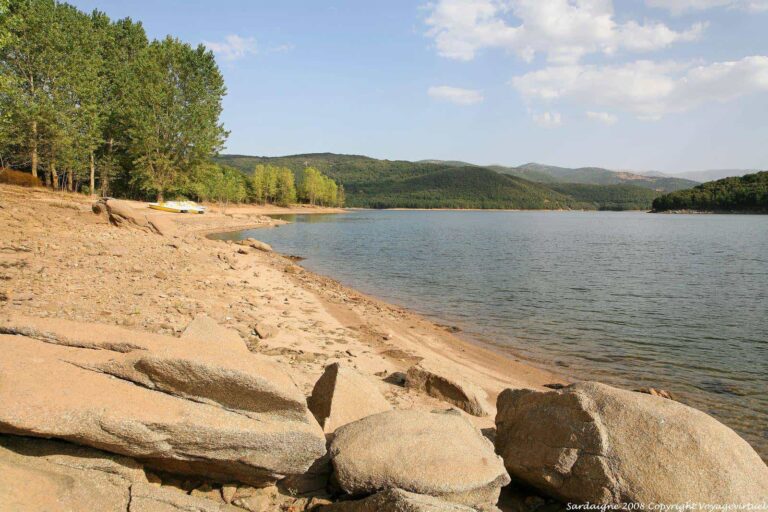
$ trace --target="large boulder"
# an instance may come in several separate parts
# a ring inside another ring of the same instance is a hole
[[[240,509],[205,499],[189,496],[182,490],[149,484],[143,468],[133,459],[59,441],[1,435],[0,440],[0,509],[9,511],[44,512],[98,511],[109,512],[236,512]]]
[[[371,415],[390,410],[391,406],[372,382],[352,368],[338,363],[333,363],[325,368],[324,372],[315,385],[311,395],[308,399],[308,406],[326,433],[331,433],[341,426]]]
[[[92,211],[97,214],[101,214],[105,210],[111,224],[118,227],[129,226],[137,227],[158,234],[169,237],[177,235],[178,231],[176,224],[166,215],[157,213],[151,214],[139,209],[134,208],[129,202],[110,198],[106,198],[97,202],[92,205]]]
[[[596,382],[583,382],[556,391],[506,390],[498,397],[496,448],[512,476],[564,501],[615,504],[625,502],[648,503],[765,503],[768,499],[768,468],[751,446],[729,428],[702,412],[669,399],[618,389]]]
[[[273,250],[271,246],[264,242],[257,240],[253,238],[246,238],[246,239],[238,241],[236,243],[243,246],[250,247],[254,249],[266,252],[270,252]]]
[[[0,369],[0,432],[62,439],[139,459],[148,465],[167,471],[197,475],[217,480],[262,485],[287,475],[302,474],[325,453],[325,436],[306,406],[305,398],[288,375],[266,357],[248,353],[229,354],[211,343],[142,333],[116,327],[55,320],[17,318],[0,323],[0,342],[3,349]]]
[[[422,360],[408,370],[405,383],[407,387],[421,390],[434,397],[452,404],[475,416],[486,416],[490,414],[491,408],[487,402],[487,396],[485,391],[460,377],[456,369],[432,360]]]
[[[343,491],[353,496],[362,496],[393,488],[399,488],[407,491],[441,498],[448,501],[475,507],[489,507],[497,502],[501,487],[510,482],[501,459],[494,452],[492,444],[458,411],[444,411],[428,412],[412,410],[395,410],[366,417],[337,429],[329,450],[336,481]]]
[[[319,508],[320,512],[476,512],[475,508],[448,502],[429,496],[412,493],[398,489],[388,489],[361,500],[340,502]]]

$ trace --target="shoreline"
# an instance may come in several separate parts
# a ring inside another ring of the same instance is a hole
[[[151,212],[171,220],[178,229],[177,242],[166,242],[164,237],[132,228],[117,228],[90,211],[92,197],[0,186],[0,197],[12,207],[0,211],[14,214],[16,222],[6,223],[8,240],[19,239],[19,244],[36,248],[31,254],[35,266],[42,268],[41,274],[23,272],[10,282],[12,288],[29,290],[29,297],[4,303],[4,309],[31,316],[55,316],[98,323],[109,323],[161,334],[178,335],[198,311],[238,331],[258,351],[268,353],[284,364],[303,366],[296,376],[306,394],[325,366],[335,360],[350,360],[359,370],[377,379],[376,374],[401,374],[421,359],[437,359],[456,368],[461,377],[483,389],[493,406],[500,391],[510,387],[544,390],[543,384],[568,382],[562,375],[528,363],[509,354],[450,333],[422,315],[359,292],[332,279],[303,269],[283,255],[258,251],[239,252],[240,246],[206,238],[209,234],[272,226],[284,223],[265,215],[339,213],[347,210],[318,208],[228,207],[224,215],[214,207],[209,214],[184,217],[175,213]],[[444,402],[386,384],[394,402],[417,408],[445,406]],[[258,340],[251,331],[256,322],[270,323],[281,333],[267,340]],[[107,287],[121,308],[115,311],[105,310],[103,293],[79,283],[93,283]],[[485,417],[469,417],[481,428],[492,427],[495,412]],[[49,266],[46,262],[62,260],[78,266],[68,269]],[[144,203],[130,202],[136,208],[145,208]],[[112,257],[112,244],[120,245]]]
[[[467,347],[480,350],[482,354],[477,354],[486,365],[496,357],[504,359],[500,363],[502,367],[506,364],[520,364],[530,368],[522,372],[528,374],[531,370],[540,371],[552,377],[545,384],[569,384],[579,381],[576,377],[564,374],[555,363],[538,362],[508,346],[493,343],[468,333],[454,325],[450,319],[415,310],[410,307],[391,302],[384,298],[361,291],[340,281],[336,278],[307,269],[302,266],[302,272],[314,280],[332,284],[336,287],[342,289],[348,294],[353,294],[366,301],[376,304],[381,308],[389,308],[409,315],[428,325],[430,329],[446,338],[442,341],[449,345],[454,346],[461,352],[467,352]],[[221,231],[196,231],[210,240],[227,243],[225,239],[213,238],[213,236],[252,230],[275,228],[292,222],[279,220],[273,225],[255,225]],[[293,255],[274,251],[273,253],[292,261],[297,257]],[[325,214],[333,214],[338,212],[315,212]],[[302,255],[301,260],[311,257]],[[364,209],[346,209],[350,210],[366,210]],[[494,362],[491,366],[497,366]]]

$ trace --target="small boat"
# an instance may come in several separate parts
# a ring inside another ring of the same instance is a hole
[[[149,203],[149,208],[164,211],[178,213],[190,213],[201,214],[205,213],[206,207],[197,204],[197,203],[190,201],[167,201],[161,202]]]

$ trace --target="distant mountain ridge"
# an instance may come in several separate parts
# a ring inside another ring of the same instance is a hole
[[[679,178],[692,180],[700,182],[704,182],[722,179],[730,177],[741,177],[747,174],[759,172],[759,169],[709,169],[711,170],[691,171],[679,173],[655,173],[660,176]]]
[[[696,182],[672,178],[650,177],[598,168],[571,169],[532,163],[517,167],[493,166],[482,166],[460,161],[425,160],[416,162],[376,159],[360,155],[347,155],[328,153],[312,153],[277,157],[266,157],[242,155],[220,155],[215,159],[220,163],[235,167],[249,175],[257,164],[270,164],[287,167],[298,175],[306,166],[312,166],[344,185],[348,206],[380,208],[488,208],[511,209],[650,209],[652,200],[662,193],[695,186]]]
[[[519,166],[513,167],[498,165],[485,166],[500,173],[515,176],[532,181],[542,183],[567,183],[593,185],[631,185],[663,192],[669,192],[693,187],[699,183],[695,181],[676,177],[644,174],[625,171],[615,171],[597,167],[568,168],[534,163],[529,163]],[[441,163],[448,165],[473,165],[462,162],[431,160],[425,162]]]

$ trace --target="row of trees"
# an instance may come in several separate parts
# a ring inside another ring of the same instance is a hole
[[[201,45],[195,48],[172,37],[150,43],[141,24],[128,18],[113,22],[102,12],[83,13],[72,6],[52,0],[0,0],[0,164],[29,170],[33,176],[43,176],[48,185],[72,191],[86,187],[91,192],[100,189],[103,194],[161,197],[167,194],[194,191],[196,177],[210,171],[210,157],[221,149],[227,133],[219,122],[225,85],[213,55]]]
[[[314,205],[331,206],[344,206],[344,192],[343,185],[337,185],[335,181],[312,167],[306,167],[302,172],[298,187],[296,186],[294,173],[290,168],[277,166],[269,164],[258,164],[254,169],[252,180],[253,196],[256,202],[283,205],[287,205],[298,200]]]
[[[300,201],[329,206],[343,205],[343,191],[330,179],[314,169],[306,169],[297,188],[292,170],[260,165],[250,180],[237,169],[211,161],[222,148],[227,134],[219,120],[226,88],[213,54],[202,45],[194,47],[170,36],[160,41],[149,41],[141,24],[128,18],[114,21],[98,10],[88,14],[58,0],[0,0],[0,167],[24,169],[54,188],[139,198],[181,197],[221,202],[268,202],[286,205]]]

